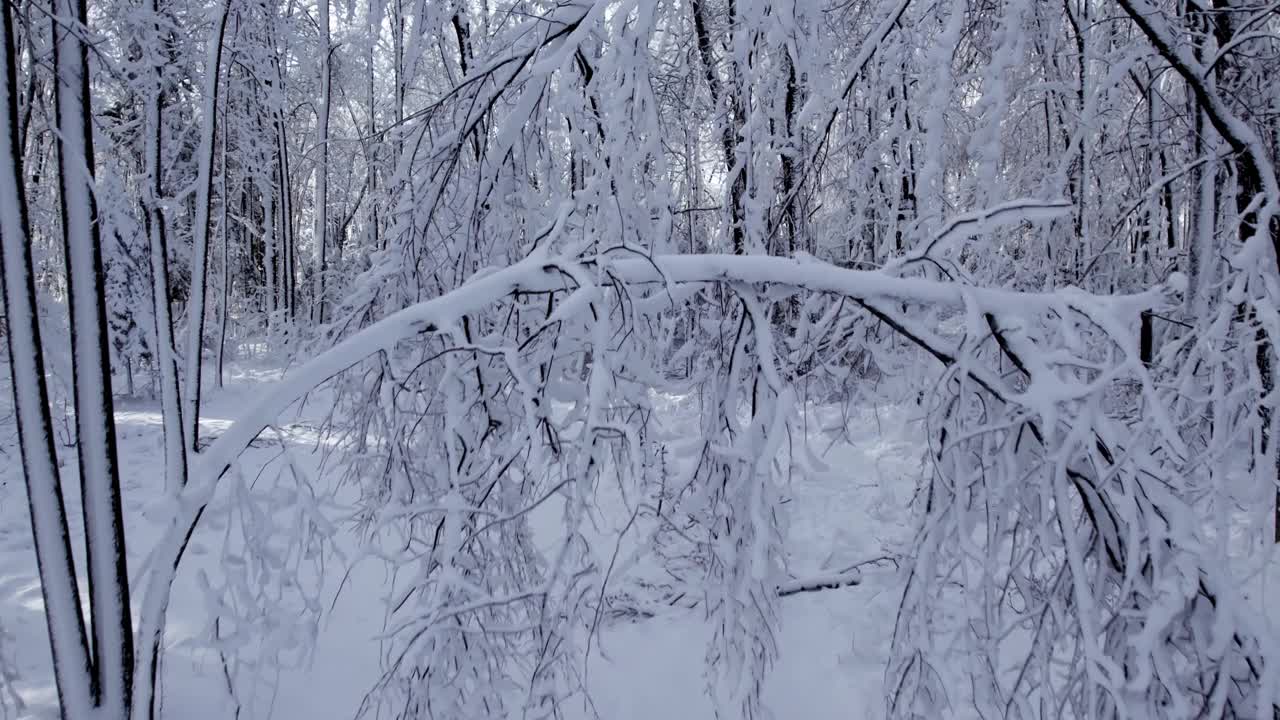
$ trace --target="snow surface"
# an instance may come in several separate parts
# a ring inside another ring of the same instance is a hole
[[[824,409],[809,409],[810,442],[822,455],[826,470],[812,477],[794,479],[782,491],[790,515],[789,572],[801,577],[837,572],[852,563],[885,554],[881,543],[907,539],[906,508],[918,471],[920,447],[911,409],[870,408],[850,418]],[[780,658],[772,673],[765,700],[778,717],[836,718],[881,716],[883,672],[899,589],[892,565],[865,568],[860,585],[789,596],[782,601]],[[384,627],[382,596],[387,581],[378,563],[356,562],[335,600],[340,571],[325,586],[326,609],[313,654],[295,667],[233,670],[243,718],[350,718],[379,674],[379,648],[375,637]],[[602,718],[712,718],[702,667],[711,630],[700,608],[672,608],[650,619],[611,621],[593,644],[587,670],[589,700]],[[7,707],[7,717],[56,718],[56,701],[20,469],[17,463],[11,414],[0,415],[5,461],[0,469],[0,666],[12,668],[10,685],[26,708]],[[211,642],[211,620],[196,576],[203,570],[217,584],[214,570],[226,527],[216,499],[180,571],[169,616],[164,672],[164,716],[196,719],[233,717],[235,712],[220,657]],[[135,576],[163,517],[163,446],[158,403],[121,400],[116,411],[131,577]],[[215,436],[276,372],[241,366],[229,374],[227,387],[209,396],[201,436]],[[296,464],[315,472],[326,446],[313,429],[330,404],[318,395],[280,425],[289,434]],[[280,448],[258,442],[241,461],[244,476],[251,479],[261,466],[279,461]],[[77,487],[65,487],[73,539],[82,537]],[[674,427],[685,421],[684,400],[670,397],[665,408]],[[64,478],[74,478],[75,451],[61,446]],[[593,717],[579,697],[566,711],[569,718]],[[598,532],[611,532],[607,510]]]

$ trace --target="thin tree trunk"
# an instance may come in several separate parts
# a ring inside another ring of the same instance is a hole
[[[267,187],[263,193],[263,224],[265,288],[266,324],[268,338],[274,338],[275,322],[275,315],[278,308],[277,272],[277,241],[275,226],[275,187]]]
[[[222,49],[229,15],[229,0],[225,0],[219,7],[207,50],[202,118],[196,186],[195,217],[193,228],[193,250],[191,290],[189,305],[189,335],[186,363],[184,417],[189,433],[186,444],[193,450],[198,450],[201,391],[201,366],[206,309],[206,288],[212,184],[214,141],[217,124],[216,117]]]
[[[796,209],[797,201],[797,183],[798,177],[795,158],[800,152],[799,134],[794,127],[794,118],[797,107],[798,88],[797,75],[793,60],[788,52],[784,57],[787,75],[784,103],[784,134],[787,144],[781,156],[781,181],[780,194],[783,202],[780,220],[787,255],[794,255],[797,249],[798,226]]]
[[[317,280],[315,298],[317,323],[325,323],[325,303],[327,267],[327,212],[328,134],[330,98],[330,53],[331,45],[329,0],[318,0],[318,9],[322,58],[321,63],[321,91],[317,112],[317,140],[319,148],[319,157],[316,176],[313,224],[313,232],[318,254]]]
[[[1084,244],[1086,199],[1087,193],[1085,140],[1081,140],[1077,149],[1068,180],[1068,196],[1076,206],[1071,235],[1073,245],[1070,275],[1074,283],[1084,287],[1083,270],[1087,262]],[[1077,65],[1077,74],[1075,90],[1075,107],[1070,109],[1078,117],[1083,116],[1086,99],[1086,76],[1088,72],[1085,37],[1083,32],[1088,23],[1079,21],[1070,0],[1063,0],[1064,13],[1070,27]],[[1070,148],[1070,134],[1065,123],[1061,126],[1067,139],[1066,147]]]
[[[76,439],[83,505],[96,704],[105,718],[129,717],[133,666],[133,644],[113,412],[98,214],[93,189],[94,158],[91,125],[87,48],[80,35],[84,30],[86,8],[84,0],[56,0],[54,4],[53,45],[57,129],[59,137],[60,199],[67,274],[76,418]]]
[[[1216,223],[1216,163],[1208,163],[1196,167],[1192,172],[1189,192],[1192,197],[1188,238],[1188,267],[1189,287],[1186,300],[1187,309],[1190,317],[1203,317],[1203,312],[1208,301],[1208,290],[1215,278],[1214,251],[1214,238]],[[1194,156],[1199,158],[1216,151],[1212,127],[1206,120],[1198,102],[1192,99],[1193,139]]]
[[[224,380],[225,343],[228,311],[229,294],[229,215],[228,208],[230,200],[228,189],[227,141],[226,122],[226,103],[224,103],[223,116],[224,131],[222,135],[221,155],[222,159],[221,192],[222,197],[220,230],[222,255],[221,272],[221,298],[219,306],[218,344],[216,350],[216,386],[222,389]]]
[[[154,67],[155,85],[148,98],[145,113],[146,146],[144,159],[148,188],[144,201],[144,221],[151,249],[152,291],[161,400],[166,476],[165,491],[173,497],[187,484],[188,472],[177,359],[173,329],[165,216],[159,201],[162,195],[161,156],[163,91],[161,66]],[[138,715],[150,718],[154,715],[154,700],[159,671],[159,644],[162,638],[159,634],[151,638],[141,638],[142,651],[137,659],[147,663],[135,667],[133,698]],[[159,10],[157,0],[150,0],[150,11],[155,14]],[[161,32],[157,24],[155,33]]]
[[[377,181],[377,150],[380,142],[376,139],[377,131],[375,70],[375,44],[380,32],[383,6],[380,0],[370,0],[368,7],[367,27],[369,34],[367,45],[367,104],[368,124],[367,129],[368,139],[365,146],[367,169],[367,184],[370,196],[367,220],[368,224],[367,233],[370,240],[369,247],[382,249],[378,223],[379,223]]]
[[[280,289],[285,316],[291,321],[296,320],[296,246],[293,223],[292,196],[290,186],[290,169],[287,133],[283,117],[277,112],[275,117],[279,186],[279,230],[282,243],[281,250],[281,275]],[[283,82],[281,78],[279,91],[283,92]]]
[[[145,129],[144,168],[147,178],[147,189],[143,204],[144,225],[148,236],[151,260],[153,310],[156,338],[156,358],[159,368],[166,469],[166,490],[172,493],[185,486],[187,469],[183,426],[181,420],[181,399],[172,318],[166,224],[160,200],[162,193],[161,155],[163,130],[162,121],[163,86],[161,65],[154,68],[155,84],[147,99],[145,111]],[[158,0],[150,0],[150,12],[158,13]],[[161,31],[158,24],[152,26],[158,35]]]
[[[729,191],[728,204],[731,241],[734,254],[745,253],[745,230],[743,226],[742,202],[746,189],[746,175],[736,163],[737,133],[734,126],[742,120],[736,97],[728,110],[728,117],[722,127],[720,139]],[[719,110],[724,93],[716,72],[716,63],[703,0],[692,0],[690,5],[693,15],[698,51],[714,107]],[[733,25],[733,5],[731,0],[729,26]]]
[[[392,20],[393,50],[393,77],[395,98],[394,107],[395,113],[394,117],[395,123],[396,151],[394,157],[398,160],[403,154],[403,131],[405,96],[405,78],[403,65],[404,61],[404,43],[403,0],[394,0],[394,12]]]
[[[35,71],[38,60],[38,53],[28,52],[26,79],[26,85],[18,128],[18,138],[15,147],[15,156],[22,157],[27,145],[37,93],[41,92],[43,83],[40,79],[40,74]],[[14,56],[15,73],[17,62],[17,54],[15,49]],[[16,83],[13,88],[16,92]]]
[[[92,703],[92,670],[57,463],[42,354],[22,165],[17,128],[15,49],[9,3],[0,3],[0,41],[3,45],[0,73],[0,240],[3,244],[1,283],[4,295],[10,366],[18,438],[32,530],[59,702],[64,718],[88,716]]]

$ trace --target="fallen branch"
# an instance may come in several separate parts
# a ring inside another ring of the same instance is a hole
[[[862,574],[860,570],[855,569],[848,571],[828,574],[799,579],[776,585],[777,596],[784,597],[804,593],[857,585],[862,582]]]

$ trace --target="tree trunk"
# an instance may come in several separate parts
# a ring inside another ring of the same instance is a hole
[[[147,193],[144,197],[144,221],[150,244],[153,307],[157,343],[156,356],[160,369],[160,377],[166,477],[165,490],[173,497],[186,485],[188,476],[185,436],[172,315],[165,216],[159,201],[162,195],[161,157],[163,91],[161,66],[154,67],[155,86],[147,101],[145,116],[146,145],[144,162],[148,185]],[[159,672],[160,633],[151,638],[140,638],[143,648],[137,659],[145,662],[146,666],[135,666],[133,697],[139,715],[149,718],[155,713],[154,701]],[[150,0],[150,11],[155,14],[159,10],[157,0]],[[154,32],[161,32],[157,24]]]
[[[296,303],[295,244],[292,219],[292,197],[290,187],[290,174],[287,136],[283,118],[277,115],[276,122],[277,159],[278,165],[276,172],[278,180],[279,234],[281,239],[280,274],[279,290],[284,317],[292,321],[296,316]]]
[[[742,121],[740,104],[735,96],[730,103],[727,118],[721,128],[720,139],[723,155],[729,196],[727,201],[732,248],[735,254],[743,254],[746,250],[746,243],[742,203],[746,190],[746,175],[736,162],[737,134],[736,125]],[[716,71],[716,63],[703,0],[693,0],[690,5],[693,15],[697,45],[713,105],[718,111],[722,102],[724,93]],[[735,21],[732,0],[729,5],[730,10],[729,25],[731,29]]]
[[[144,226],[149,239],[153,310],[156,338],[155,359],[159,368],[159,374],[165,454],[166,490],[172,494],[186,484],[187,468],[183,425],[181,419],[181,398],[172,319],[166,224],[160,201],[162,190],[161,152],[163,131],[162,118],[163,92],[162,69],[158,64],[153,70],[155,81],[153,91],[147,98],[145,110],[145,127],[144,170],[146,174],[147,188],[143,203]],[[159,11],[157,0],[150,0],[149,9],[153,14]],[[152,26],[158,37],[161,30],[157,24]]]
[[[214,146],[221,57],[229,13],[229,0],[219,6],[214,27],[208,42],[204,92],[196,187],[197,194],[193,230],[193,257],[191,269],[191,294],[189,304],[189,335],[186,363],[186,392],[184,412],[189,434],[186,445],[193,450],[198,450],[201,391],[201,366],[206,309],[206,279],[207,274]]]
[[[405,118],[404,111],[405,107],[404,42],[403,0],[394,0],[394,10],[392,20],[393,52],[393,78],[395,98],[394,107],[394,116],[396,144],[394,157],[398,160],[403,155],[403,123]]]
[[[366,233],[370,241],[369,247],[382,249],[378,225],[379,221],[378,204],[378,161],[377,152],[380,142],[377,138],[375,51],[376,39],[380,34],[382,15],[382,3],[378,0],[370,0],[368,7],[367,27],[369,35],[367,39],[367,92],[366,97],[368,120],[367,130],[368,138],[365,144],[367,183],[370,198],[366,221],[368,225]]]
[[[230,276],[229,249],[229,208],[230,198],[228,186],[228,179],[226,117],[226,106],[224,102],[223,117],[223,126],[221,154],[222,160],[221,189],[221,216],[220,220],[221,252],[221,296],[219,304],[218,327],[218,343],[216,349],[216,370],[215,381],[218,388],[223,388],[226,329],[228,313]]]
[[[57,129],[59,137],[60,197],[63,238],[66,259],[76,417],[75,421],[86,543],[95,703],[106,718],[128,718],[130,708],[133,644],[113,412],[98,214],[94,194],[94,163],[86,44],[80,39],[86,19],[85,0],[55,0],[52,27]]]
[[[317,278],[315,298],[317,323],[325,323],[325,314],[327,263],[327,212],[328,136],[330,96],[330,55],[331,45],[329,0],[318,0],[318,8],[321,50],[321,93],[317,110],[317,138],[319,157],[316,173],[315,195],[313,220],[314,236],[318,254]]]
[[[36,556],[59,701],[64,718],[88,716],[93,700],[92,670],[55,451],[36,305],[36,296],[17,123],[15,51],[10,3],[0,3],[0,41],[3,45],[0,73],[0,240],[3,244],[1,283],[3,287],[16,424]]]
[[[275,187],[267,187],[263,193],[263,227],[266,327],[268,338],[274,339],[276,313],[278,308],[277,269],[277,245],[275,209]]]
[[[797,75],[795,65],[788,51],[784,59],[787,72],[786,87],[784,101],[784,136],[787,145],[781,156],[780,194],[782,199],[780,221],[786,255],[794,255],[798,248],[798,223],[797,212],[798,174],[795,159],[800,153],[800,133],[796,130],[794,121],[797,108],[798,92]]]

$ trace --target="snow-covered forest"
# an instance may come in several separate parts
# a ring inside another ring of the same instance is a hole
[[[0,391],[0,717],[105,720],[176,718],[604,718],[1280,718],[1280,398],[1275,340],[1280,328],[1280,1],[1249,0],[0,0],[0,226],[5,354]]]

